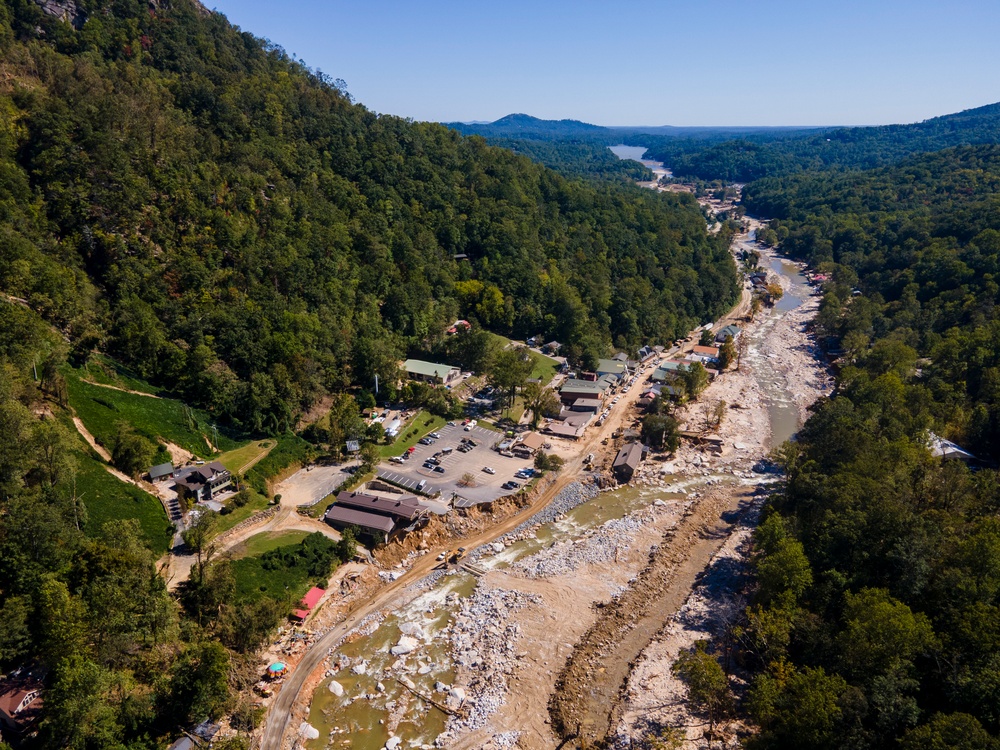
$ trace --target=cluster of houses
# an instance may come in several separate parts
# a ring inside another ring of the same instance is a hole
[[[336,500],[324,516],[324,522],[339,530],[355,527],[361,536],[378,543],[385,543],[397,532],[413,530],[426,523],[429,511],[415,495],[405,494],[388,485],[373,481],[362,491],[343,491],[338,494]]]
[[[640,349],[637,359],[633,360],[623,353],[619,353],[613,358],[600,360],[595,371],[567,379],[558,390],[562,407],[560,414],[545,426],[544,432],[560,437],[578,439],[592,422],[600,424],[610,411],[610,402],[618,392],[630,386],[642,368],[663,351],[662,347],[647,347]]]
[[[715,338],[716,346],[695,345],[685,356],[662,361],[651,375],[652,384],[650,390],[643,394],[642,399],[651,400],[657,395],[665,394],[670,397],[679,397],[683,392],[675,383],[676,379],[694,364],[702,364],[711,379],[719,375],[720,346],[730,337],[734,342],[740,337],[741,329],[733,324],[720,329]]]

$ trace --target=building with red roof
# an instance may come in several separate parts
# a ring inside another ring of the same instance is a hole
[[[323,588],[313,587],[307,593],[300,602],[301,608],[293,611],[293,618],[303,622],[311,613],[326,592]]]

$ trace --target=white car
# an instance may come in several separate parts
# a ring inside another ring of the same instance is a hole
[[[483,473],[484,472],[493,476],[496,472],[494,468],[487,466],[482,469]]]
[[[470,420],[466,425],[464,429],[464,431],[472,431],[472,430],[476,425],[477,424],[476,420]]]

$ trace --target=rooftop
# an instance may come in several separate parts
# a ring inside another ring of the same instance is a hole
[[[419,360],[409,359],[404,362],[403,369],[410,374],[415,374],[427,377],[434,377],[442,379],[446,379],[450,373],[457,371],[458,368],[444,364],[432,363]]]
[[[401,496],[397,499],[393,499],[360,493],[346,491],[338,493],[335,507],[339,505],[357,509],[376,514],[411,520],[420,515],[423,510],[415,496]]]
[[[634,469],[638,466],[642,459],[643,447],[641,443],[637,442],[627,444],[621,448],[613,462],[613,468],[625,465],[627,465]]]
[[[391,533],[395,525],[394,521],[389,517],[341,506],[335,503],[325,514],[324,519],[329,523],[338,523],[357,526],[362,529],[379,531],[386,534]]]

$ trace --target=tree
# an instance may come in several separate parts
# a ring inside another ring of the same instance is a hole
[[[459,486],[466,487],[472,487],[476,486],[475,476],[470,472],[465,472],[462,476],[458,482]]]
[[[677,420],[669,414],[648,414],[642,419],[641,433],[643,440],[652,447],[670,452],[676,451],[680,442]]]
[[[508,409],[512,406],[516,397],[518,390],[524,386],[534,366],[529,350],[525,347],[511,347],[498,352],[493,359],[487,376],[489,382],[503,394],[502,401]]]
[[[361,471],[365,473],[372,472],[381,460],[381,455],[377,445],[370,443],[365,443],[361,448],[360,454],[361,464]]]
[[[672,671],[687,685],[689,699],[698,709],[707,715],[709,726],[707,736],[709,748],[714,740],[716,723],[728,715],[732,709],[733,701],[728,678],[718,661],[706,651],[707,642],[699,639],[693,649],[682,652],[672,667]]]
[[[753,322],[760,311],[762,306],[762,302],[759,296],[754,295],[751,301],[750,314],[750,321]]]
[[[525,404],[525,409],[532,413],[531,424],[532,429],[536,429],[542,416],[558,416],[561,405],[558,397],[555,392],[539,383],[528,383],[524,388],[522,394]]]
[[[689,398],[697,398],[708,384],[709,378],[707,371],[700,362],[695,362],[680,371],[684,380],[685,388]]]
[[[713,429],[719,429],[723,422],[727,412],[728,406],[724,400],[719,400],[713,409],[710,423]]]
[[[170,697],[174,715],[195,722],[220,716],[229,697],[228,677],[230,662],[229,654],[221,644],[209,641],[190,646],[182,655],[174,667],[170,680]]]
[[[849,697],[848,685],[840,675],[829,675],[821,668],[806,668],[800,672],[790,671],[786,664],[777,664],[771,672],[759,675],[753,682],[748,701],[751,716],[761,728],[759,735],[748,746],[756,749],[795,750],[806,747],[821,750],[833,750],[840,747],[838,727],[844,712],[840,703]]]
[[[134,478],[139,477],[150,465],[156,453],[156,447],[152,442],[140,434],[127,422],[121,421],[116,423],[111,449],[112,462],[116,468]]]
[[[565,464],[562,458],[555,454],[538,451],[534,458],[534,467],[540,471],[558,471]]]
[[[48,418],[37,422],[33,430],[32,441],[37,457],[38,464],[44,474],[45,482],[51,487],[68,482],[75,476],[76,463],[72,455],[75,439],[66,427],[56,419]]]
[[[736,359],[737,353],[733,338],[732,336],[727,334],[723,343],[719,348],[719,368],[723,371],[727,369]]]
[[[714,335],[711,329],[707,329],[702,331],[699,340],[699,345],[708,347],[713,345],[715,340]]]
[[[910,730],[902,738],[899,744],[900,750],[1000,750],[1000,742],[986,731],[978,720],[969,714],[961,713],[945,714],[936,712],[928,723]]]
[[[51,689],[45,692],[45,715],[40,725],[40,734],[45,740],[45,746],[65,748],[69,750],[89,750],[93,748],[112,748],[123,747],[123,729],[109,700],[113,682],[112,675],[106,670],[77,653],[68,656],[59,662]]]
[[[775,305],[783,296],[784,291],[781,285],[776,282],[771,282],[766,285],[766,302],[771,306]]]
[[[218,515],[209,509],[202,509],[192,524],[182,532],[182,538],[185,544],[197,557],[197,576],[203,579],[205,566],[209,563],[215,551],[215,546],[212,542],[218,522]]]

